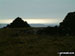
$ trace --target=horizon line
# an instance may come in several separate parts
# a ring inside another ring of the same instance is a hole
[[[25,21],[26,21],[30,24],[58,24],[63,21],[62,20],[62,19],[50,18],[41,18],[43,19],[37,18],[38,19],[32,18],[33,19],[28,18],[30,19],[21,19]],[[8,24],[12,22],[14,22],[12,21],[16,19],[0,19],[0,23],[4,23]]]

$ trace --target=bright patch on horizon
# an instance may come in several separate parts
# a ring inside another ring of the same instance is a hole
[[[24,19],[22,20],[26,21],[30,24],[57,24],[62,21],[59,19]],[[15,19],[0,19],[0,23],[10,23]]]
[[[26,21],[31,24],[33,24],[34,22],[34,24],[38,23],[43,24],[48,24],[59,23],[61,21],[57,19],[24,19],[24,21]]]

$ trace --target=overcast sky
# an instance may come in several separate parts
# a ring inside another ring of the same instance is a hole
[[[18,16],[24,18],[30,18],[35,19],[40,18],[41,19],[45,18],[46,20],[46,18],[57,19],[62,19],[60,20],[64,19],[64,18],[68,12],[72,12],[75,11],[75,0],[0,0],[0,17],[1,21],[3,19],[12,19],[18,17]]]

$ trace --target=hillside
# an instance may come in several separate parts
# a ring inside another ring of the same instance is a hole
[[[11,28],[7,28],[5,29],[0,29],[0,56],[58,56],[57,52],[58,53],[60,51],[75,51],[75,36],[56,36],[44,35],[30,34],[31,33],[27,34],[26,35],[25,30],[30,30],[30,28],[15,28],[11,29],[13,28],[9,29]]]

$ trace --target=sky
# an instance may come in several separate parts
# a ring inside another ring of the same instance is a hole
[[[22,20],[28,21],[30,23],[38,23],[49,24],[53,24],[53,23],[57,24],[62,21],[69,11],[70,12],[74,12],[75,10],[75,0],[0,0],[0,23],[8,23],[12,22],[12,19],[13,21],[16,17],[20,17],[24,19]]]

